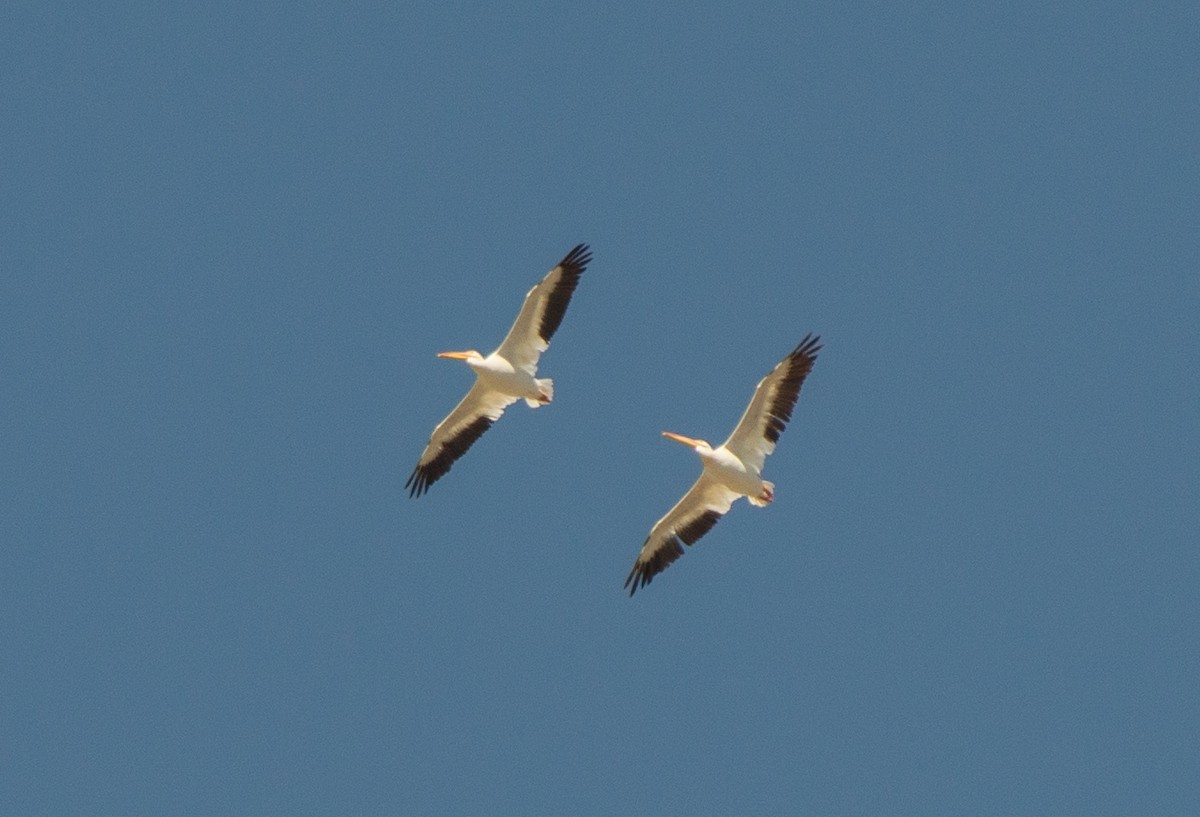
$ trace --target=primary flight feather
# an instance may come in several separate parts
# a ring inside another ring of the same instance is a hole
[[[439,353],[439,357],[463,360],[475,371],[476,381],[458,406],[436,427],[415,468],[405,484],[410,490],[410,497],[420,496],[450,470],[452,466],[513,402],[522,399],[534,409],[553,400],[553,383],[550,378],[536,378],[538,361],[561,322],[582,274],[592,257],[587,244],[578,244],[527,294],[515,322],[499,347],[486,357],[475,350]]]

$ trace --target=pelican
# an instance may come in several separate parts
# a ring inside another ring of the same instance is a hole
[[[689,446],[699,455],[703,466],[702,474],[678,503],[653,526],[624,584],[631,597],[684,553],[682,545],[692,545],[707,533],[730,508],[735,500],[744,495],[753,506],[764,507],[775,499],[774,483],[762,479],[761,472],[766,456],[772,453],[780,436],[791,416],[803,382],[812,369],[821,346],[820,338],[810,334],[760,382],[744,414],[725,443],[715,449],[706,441],[664,431],[663,436]]]
[[[592,257],[587,244],[578,244],[543,279],[528,292],[515,322],[499,347],[486,357],[474,350],[438,353],[438,357],[465,361],[475,372],[476,381],[461,402],[434,430],[416,466],[405,484],[410,490],[410,498],[427,492],[503,413],[507,406],[522,398],[533,409],[552,401],[554,392],[552,379],[535,377],[539,358],[560,324],[581,276]]]

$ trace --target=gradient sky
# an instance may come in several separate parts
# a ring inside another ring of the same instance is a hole
[[[1194,3],[908,3],[571,5],[544,3],[60,4],[15,2],[0,27],[0,479],[5,509],[0,518],[0,812],[16,815],[641,814],[1159,815],[1200,813],[1200,374],[1200,13]],[[767,472],[778,498],[764,511],[743,503],[632,601],[620,587],[648,530],[698,475],[698,459],[659,431],[724,440],[760,378],[810,330],[826,344]],[[471,372],[436,351],[497,346],[530,286],[579,241],[595,255],[540,371],[556,380],[556,402],[535,412],[518,403],[426,497],[411,501],[401,487],[434,426],[470,386]]]

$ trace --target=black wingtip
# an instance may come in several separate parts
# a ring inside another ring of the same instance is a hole
[[[636,561],[622,587],[629,590],[628,596],[632,598],[638,588],[638,583],[634,580],[635,576],[638,572],[638,565]]]
[[[587,265],[593,259],[587,244],[577,244],[556,266],[562,270],[561,276],[549,297],[537,332],[542,340],[549,343],[562,321],[572,296]]]
[[[824,348],[820,341],[820,336],[808,333],[792,352],[789,356],[794,359],[807,357],[815,360],[819,351]]]
[[[427,492],[430,484],[429,476],[425,469],[418,465],[414,469],[405,483],[404,487],[409,489],[409,498],[417,498]]]
[[[628,589],[628,594],[631,599],[638,589],[647,585],[652,581],[654,574],[648,572],[646,565],[638,565],[636,562],[625,582],[624,587]]]
[[[573,247],[564,258],[560,261],[558,266],[562,266],[564,270],[578,274],[583,272],[587,265],[592,259],[592,255],[588,244],[584,243],[580,243]]]
[[[763,431],[765,438],[773,443],[777,442],[790,420],[803,383],[814,367],[818,352],[823,348],[819,336],[809,333],[777,367],[783,367],[784,375],[775,393],[769,408],[766,425]]]
[[[494,420],[486,416],[479,416],[442,445],[437,455],[424,464],[418,463],[405,485],[410,491],[410,498],[419,497],[428,491],[431,485],[448,473],[456,460],[465,454],[478,438],[492,426]]]
[[[666,542],[657,549],[649,559],[643,562],[639,556],[625,582],[624,587],[629,589],[629,595],[631,599],[638,588],[644,587],[652,582],[653,578],[683,555],[684,549],[678,536],[672,536],[670,540]]]

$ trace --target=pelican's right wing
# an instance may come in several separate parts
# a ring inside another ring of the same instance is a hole
[[[655,524],[646,540],[624,585],[632,596],[638,589],[650,583],[654,577],[683,555],[683,545],[692,545],[708,532],[730,508],[739,495],[725,487],[704,472],[693,486],[671,510]]]
[[[405,488],[410,488],[410,497],[419,496],[426,492],[430,486],[450,470],[453,463],[462,456],[471,446],[503,413],[506,407],[518,399],[485,387],[477,380],[460,403],[435,429],[415,468],[405,484]]]

